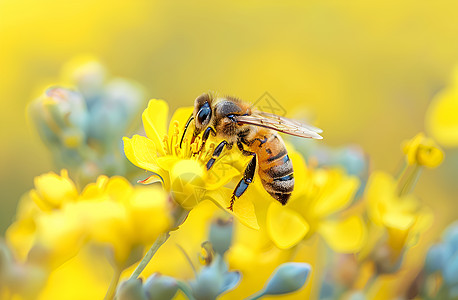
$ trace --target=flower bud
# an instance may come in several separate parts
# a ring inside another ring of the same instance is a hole
[[[290,262],[281,265],[275,270],[265,286],[262,290],[249,299],[258,299],[264,296],[271,295],[278,295],[290,293],[294,292],[298,290],[303,287],[306,281],[311,270],[310,265],[306,263]]]
[[[443,274],[444,281],[450,286],[458,285],[458,253],[455,253],[447,263],[444,267]]]
[[[219,270],[212,265],[208,267],[204,267],[196,277],[195,281],[191,282],[192,292],[195,298],[201,300],[211,300],[216,299],[219,294],[220,288],[223,282],[223,277]]]
[[[88,137],[100,142],[107,148],[119,145],[122,137],[128,129],[133,119],[139,112],[143,97],[141,89],[129,81],[120,79],[113,79],[105,88],[103,96],[93,102],[89,111],[90,114],[88,130]]]
[[[116,299],[119,300],[148,300],[146,293],[143,289],[142,287],[142,283],[140,279],[129,279],[129,280],[122,282],[118,288],[116,295]]]
[[[406,155],[406,160],[409,165],[417,164],[423,166],[434,168],[440,165],[443,160],[444,156],[443,152],[435,142],[433,139],[425,137],[424,133],[419,133],[412,139],[408,141],[404,142],[403,150]]]
[[[143,287],[144,291],[145,291],[149,300],[166,300],[173,299],[178,290],[179,287],[177,282],[173,277],[163,276],[159,273],[155,273],[147,279]]]
[[[217,254],[209,266],[204,267],[196,277],[195,281],[191,282],[192,292],[196,299],[203,300],[209,300],[216,299],[219,295],[236,287],[240,280],[241,276],[239,272],[228,272],[226,263],[223,260],[221,255]]]
[[[103,94],[103,87],[106,77],[107,72],[105,68],[96,58],[84,56],[86,57],[77,57],[66,64],[63,70],[63,77],[67,79],[70,82],[74,82],[79,90],[83,94],[85,99],[87,99],[90,105],[95,100]]]
[[[438,245],[433,245],[429,250],[427,254],[425,264],[425,268],[427,272],[434,272],[443,269],[447,263],[452,254],[451,248],[448,245],[444,244],[436,244]]]
[[[455,222],[449,226],[448,227],[445,232],[444,235],[444,242],[448,244],[450,246],[453,253],[458,253],[458,222]]]
[[[210,228],[209,240],[215,252],[222,255],[230,248],[232,243],[233,229],[233,218],[228,218],[224,219],[219,217],[215,222],[213,222]]]
[[[29,107],[29,113],[37,128],[43,140],[47,143],[71,149],[78,147],[86,138],[86,134],[88,118],[86,103],[80,93],[63,88],[58,87],[54,87],[47,90],[44,95],[32,102]]]
[[[60,175],[51,172],[35,177],[34,181],[35,189],[30,192],[30,196],[40,209],[44,211],[61,208],[63,203],[74,201],[78,195],[75,184],[70,179],[66,170],[62,170]]]

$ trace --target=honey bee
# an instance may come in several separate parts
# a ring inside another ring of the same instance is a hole
[[[205,93],[195,99],[193,112],[185,126],[182,140],[189,125],[194,120],[195,126],[191,143],[203,132],[200,150],[204,147],[205,143],[211,134],[222,140],[215,148],[205,167],[210,170],[225,148],[230,149],[235,144],[244,156],[253,156],[247,165],[242,178],[234,189],[228,209],[232,210],[235,200],[243,194],[253,180],[257,169],[264,189],[276,200],[285,205],[290,197],[294,187],[293,167],[283,140],[277,132],[285,133],[290,135],[307,138],[322,139],[319,134],[322,130],[303,123],[273,114],[256,110],[247,103],[233,97],[215,97],[210,94]]]

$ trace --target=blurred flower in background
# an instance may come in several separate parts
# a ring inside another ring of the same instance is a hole
[[[355,1],[344,5],[330,1],[232,2],[214,4],[208,1],[180,2],[136,1],[120,4],[104,0],[69,2],[19,0],[0,2],[0,63],[4,75],[0,80],[0,117],[5,123],[0,133],[3,143],[0,149],[2,202],[0,225],[6,236],[0,240],[0,299],[103,299],[187,299],[254,299],[274,297],[285,299],[457,299],[455,235],[456,231],[457,119],[457,47],[456,39],[458,7],[449,1],[381,3]],[[295,138],[284,138],[295,169],[295,189],[289,203],[282,208],[263,189],[257,177],[234,207],[234,213],[227,210],[230,196],[247,163],[235,149],[225,152],[209,173],[203,167],[217,140],[210,139],[200,152],[200,137],[191,146],[187,135],[180,141],[195,96],[210,90],[233,95],[291,118],[311,120],[324,130],[324,141],[318,142]],[[399,146],[405,155],[399,160]]]
[[[447,147],[458,147],[458,122],[456,117],[458,113],[458,68],[455,67],[449,86],[436,95],[429,106],[426,117],[425,123],[432,136],[441,144]]]
[[[61,87],[49,87],[42,96],[30,103],[28,112],[43,141],[47,144],[58,167],[66,167],[79,178],[82,183],[87,183],[93,180],[99,175],[124,175],[129,172],[129,167],[120,149],[122,136],[130,130],[144,102],[144,93],[142,87],[133,81],[120,78],[107,79],[106,70],[97,60],[87,57],[75,58],[64,67],[64,78],[69,78],[73,87],[69,88]]]

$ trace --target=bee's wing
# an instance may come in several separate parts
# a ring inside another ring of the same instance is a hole
[[[280,121],[282,122],[295,124],[297,126],[303,127],[308,129],[317,133],[322,133],[323,131],[322,129],[315,127],[311,125],[300,122],[299,121],[280,116],[274,114],[261,111],[258,111],[254,112],[254,115],[264,116],[264,117]]]
[[[291,135],[301,137],[307,138],[322,139],[321,135],[317,134],[322,132],[322,130],[306,124],[300,123],[300,122],[283,117],[277,116],[278,115],[262,112],[253,112],[251,115],[235,116],[236,122],[243,124],[248,124],[263,127],[274,130]]]

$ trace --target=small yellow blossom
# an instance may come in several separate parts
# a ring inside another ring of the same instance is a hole
[[[418,235],[425,231],[432,223],[432,216],[431,212],[420,204],[414,195],[410,194],[399,196],[397,183],[393,177],[386,173],[382,172],[374,172],[371,176],[368,183],[366,191],[366,196],[368,207],[367,209],[370,220],[375,226],[371,227],[371,238],[368,243],[366,249],[362,253],[362,257],[366,256],[379,241],[384,233],[387,237],[387,244],[389,247],[389,258],[391,263],[395,263],[402,251],[405,247],[414,245],[418,238]]]
[[[424,133],[418,133],[415,137],[403,143],[403,150],[406,155],[406,160],[409,165],[413,165],[417,164],[421,166],[424,166],[432,168],[436,167],[441,164],[444,158],[444,154],[440,147],[435,143],[433,139],[425,137]]]
[[[442,145],[448,147],[458,147],[458,67],[456,67],[453,76],[451,85],[446,89],[437,95],[432,101],[427,111],[425,121],[428,132]]]
[[[138,186],[134,188],[127,180],[121,177],[112,177],[100,176],[95,184],[88,185],[81,195],[80,202],[82,214],[88,224],[90,240],[103,244],[111,245],[116,261],[121,264],[127,260],[132,250],[137,246],[145,246],[155,241],[159,234],[166,232],[172,228],[173,220],[166,193],[158,187],[150,187]]]
[[[269,205],[266,218],[268,234],[279,248],[286,249],[295,245],[300,241],[318,232],[334,250],[341,252],[354,252],[362,247],[365,237],[365,227],[361,217],[355,215],[343,216],[339,214],[351,204],[360,182],[356,177],[346,175],[341,169],[306,169],[305,163],[299,154],[292,152],[290,156],[295,170],[295,189],[288,204],[284,208],[273,202]]]
[[[151,100],[143,113],[142,118],[146,136],[135,135],[131,138],[124,138],[124,150],[127,157],[133,164],[154,174],[141,183],[149,183],[158,181],[162,182],[164,188],[172,194],[174,200],[185,209],[190,210],[203,200],[210,199],[222,208],[232,213],[244,224],[253,228],[259,228],[254,210],[254,206],[247,197],[242,197],[236,201],[232,212],[227,210],[231,196],[232,190],[223,187],[234,178],[241,175],[240,169],[243,165],[243,160],[237,155],[223,155],[216,162],[211,171],[207,171],[205,165],[210,158],[215,146],[211,137],[202,151],[198,151],[200,147],[199,137],[191,145],[188,137],[182,137],[184,127],[193,110],[192,106],[178,109],[172,116],[168,130],[166,124],[168,113],[168,104],[162,100]],[[192,132],[192,124],[187,133]]]
[[[35,180],[36,188],[28,197],[24,197],[21,201],[16,220],[9,228],[7,232],[7,241],[20,256],[22,260],[32,261],[44,266],[48,269],[53,270],[78,253],[82,246],[88,242],[106,246],[111,250],[115,262],[120,266],[126,263],[134,248],[149,245],[161,234],[171,229],[173,221],[166,193],[157,187],[132,186],[125,178],[100,176],[96,183],[89,184],[79,196],[73,184],[64,170],[61,176],[51,173],[40,176]],[[61,202],[56,201],[61,194]]]
[[[78,193],[75,184],[69,179],[67,170],[62,170],[60,176],[52,172],[41,175],[35,178],[34,182],[35,188],[30,192],[30,196],[40,209],[47,211],[54,209],[59,209],[64,203],[74,201],[76,200]]]

